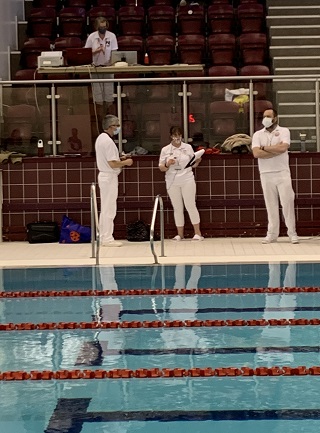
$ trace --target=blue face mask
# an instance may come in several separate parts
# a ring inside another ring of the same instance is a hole
[[[114,130],[113,135],[118,135],[120,131],[121,127],[118,127]]]

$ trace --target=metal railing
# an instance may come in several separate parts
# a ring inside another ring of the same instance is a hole
[[[160,231],[161,249],[161,253],[160,257],[165,257],[164,250],[164,213],[163,200],[161,196],[162,195],[157,195],[155,201],[153,211],[151,224],[150,231],[150,245],[153,256],[154,256],[155,264],[159,264],[158,259],[158,257],[155,251],[154,244],[154,231],[157,212],[159,203],[160,203]]]
[[[92,258],[96,258],[96,265],[99,265],[100,240],[98,212],[96,193],[96,188],[94,183],[92,183],[91,186],[90,202],[91,214],[91,234]]]

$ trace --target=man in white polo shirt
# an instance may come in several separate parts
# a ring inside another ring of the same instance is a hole
[[[253,156],[258,159],[258,164],[260,176],[268,218],[268,225],[267,236],[263,239],[262,243],[267,244],[277,241],[279,234],[280,225],[279,212],[279,200],[280,200],[283,215],[287,229],[287,233],[292,243],[297,244],[300,242],[296,232],[294,201],[295,195],[293,190],[289,165],[289,158],[288,151],[290,144],[290,133],[289,129],[278,125],[278,117],[276,109],[269,109],[264,112],[262,121],[264,128],[254,133],[252,140],[252,148]]]
[[[98,178],[98,182],[100,190],[101,210],[99,221],[100,242],[102,246],[118,247],[122,246],[122,243],[114,240],[113,234],[114,228],[114,219],[116,215],[117,208],[118,188],[118,177],[123,167],[132,165],[134,161],[130,158],[125,159],[119,157],[119,151],[112,137],[119,133],[120,129],[120,123],[118,118],[113,115],[108,115],[104,117],[102,125],[104,131],[97,137],[95,146],[97,166],[99,171]]]

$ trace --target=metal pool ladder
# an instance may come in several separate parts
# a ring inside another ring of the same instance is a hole
[[[98,212],[96,192],[96,188],[94,183],[92,183],[91,186],[90,202],[91,214],[91,236],[92,254],[91,258],[96,258],[96,265],[99,265],[100,238],[99,227]]]
[[[162,195],[157,195],[155,201],[153,211],[151,224],[150,231],[150,245],[152,253],[154,257],[155,264],[159,264],[157,254],[156,256],[154,245],[154,230],[156,218],[157,211],[159,203],[160,203],[160,231],[161,249],[161,253],[160,257],[165,257],[164,250],[164,223],[163,200],[161,196]]]

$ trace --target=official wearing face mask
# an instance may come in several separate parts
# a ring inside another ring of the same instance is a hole
[[[289,165],[289,158],[288,151],[290,144],[290,133],[289,129],[278,125],[278,117],[276,109],[269,109],[264,112],[262,123],[264,128],[254,133],[252,140],[252,148],[253,156],[258,159],[258,164],[261,182],[268,218],[268,224],[267,235],[261,242],[265,244],[276,242],[279,235],[280,228],[279,207],[279,199],[282,207],[282,211],[287,230],[291,243],[296,244],[300,243],[296,232],[296,228],[294,202],[295,195],[292,187],[292,183]]]
[[[192,239],[198,241],[202,241],[203,237],[200,230],[200,217],[196,205],[196,185],[191,165],[187,167],[188,163],[194,155],[194,151],[190,145],[182,141],[182,130],[178,127],[171,127],[170,132],[171,140],[170,144],[162,148],[159,160],[159,167],[160,171],[165,172],[166,187],[174,210],[174,217],[177,230],[177,234],[172,240],[179,241],[184,238],[184,206],[185,206],[194,229],[194,235]],[[197,162],[192,166],[195,167],[200,163],[201,159],[200,157]]]
[[[87,39],[85,46],[87,48],[91,48],[93,56],[93,64],[96,66],[106,66],[110,65],[112,51],[118,50],[118,45],[116,35],[108,30],[109,25],[107,19],[104,17],[97,17],[95,21],[95,27],[96,31],[90,34]],[[97,105],[97,110],[101,117],[105,115],[109,107],[114,100],[113,93],[114,95],[113,83],[92,83],[92,91],[94,100]],[[92,73],[90,77],[96,79],[100,78],[107,79],[111,79],[115,76],[113,74],[97,73]]]
[[[98,177],[98,181],[100,192],[101,210],[99,220],[99,225],[100,241],[102,246],[118,247],[123,246],[121,242],[114,240],[113,234],[114,228],[114,219],[116,215],[117,208],[118,186],[118,177],[123,167],[133,165],[133,159],[119,156],[119,150],[112,138],[120,132],[120,123],[118,118],[113,115],[107,115],[103,120],[103,132],[97,137],[95,145],[97,167],[99,171]]]

